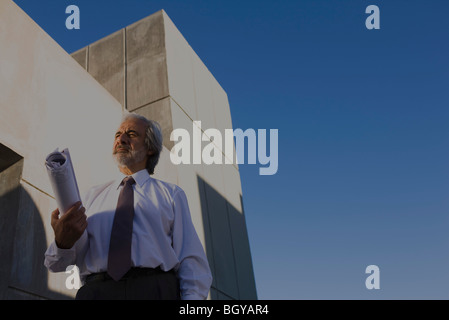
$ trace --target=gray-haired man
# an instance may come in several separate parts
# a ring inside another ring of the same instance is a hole
[[[162,147],[162,135],[159,125],[155,122],[133,113],[125,115],[115,135],[113,154],[120,171],[119,176],[111,182],[91,188],[80,203],[76,204],[60,218],[58,209],[52,212],[51,224],[55,233],[55,240],[45,252],[45,264],[50,271],[57,272],[65,271],[69,265],[78,265],[84,286],[77,293],[76,299],[206,299],[212,279],[208,262],[191,220],[188,204],[184,191],[175,185],[152,178]]]

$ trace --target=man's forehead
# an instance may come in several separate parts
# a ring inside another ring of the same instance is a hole
[[[131,118],[123,121],[120,125],[118,129],[118,131],[125,131],[130,130],[139,131],[143,131],[146,129],[146,125],[142,120],[133,118]]]

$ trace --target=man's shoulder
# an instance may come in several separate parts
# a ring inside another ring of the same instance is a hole
[[[177,184],[169,182],[155,178],[152,177],[151,179],[154,185],[162,191],[166,192],[172,196],[173,197],[176,193],[181,192],[183,193],[184,192],[181,187],[180,188]]]

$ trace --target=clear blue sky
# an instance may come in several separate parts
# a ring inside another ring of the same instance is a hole
[[[258,176],[258,165],[240,165],[244,203],[259,299],[448,299],[449,295],[449,63],[449,0],[344,0],[259,1],[139,0],[104,1],[82,0],[15,0],[45,31],[70,53],[163,8],[228,94],[234,128],[279,129],[279,170],[275,176]],[[65,8],[72,3],[81,9],[81,30],[65,29]],[[372,3],[380,8],[380,30],[369,30],[365,27],[366,7]],[[380,268],[380,290],[367,290],[365,268],[373,263]]]

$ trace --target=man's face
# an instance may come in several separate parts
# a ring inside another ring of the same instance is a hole
[[[138,119],[130,118],[122,122],[115,135],[115,138],[113,146],[113,155],[120,167],[125,167],[139,169],[145,168],[146,162],[150,154],[145,144],[145,138],[146,124]]]

